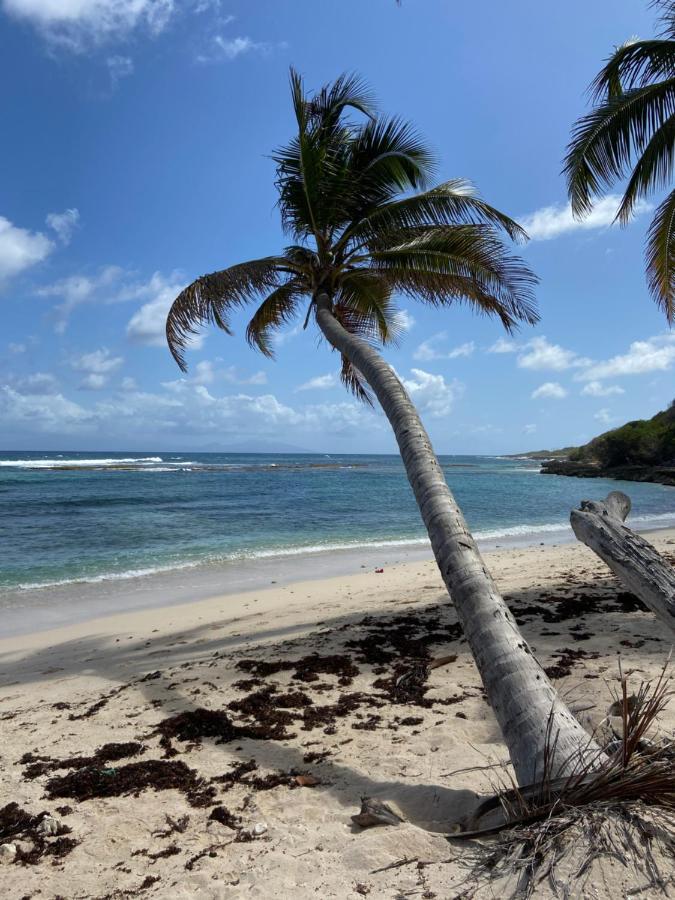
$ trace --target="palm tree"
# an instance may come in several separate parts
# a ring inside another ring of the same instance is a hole
[[[520,784],[529,783],[544,774],[546,757],[556,774],[568,772],[598,750],[563,704],[519,632],[486,567],[447,484],[419,415],[397,376],[375,348],[395,341],[398,332],[394,293],[400,293],[438,307],[465,302],[481,313],[499,318],[507,330],[538,320],[532,293],[536,279],[523,261],[506,250],[500,234],[519,240],[526,236],[515,222],[477,197],[465,181],[455,180],[428,188],[433,162],[430,150],[410,126],[399,120],[376,116],[371,95],[357,78],[344,76],[312,96],[305,95],[301,78],[291,70],[292,99],[298,126],[297,136],[274,154],[282,224],[295,242],[281,254],[253,260],[198,278],[176,298],[167,318],[167,340],[173,356],[185,372],[184,351],[192,336],[205,325],[215,324],[230,334],[229,312],[251,302],[258,303],[246,331],[247,342],[268,356],[273,356],[272,332],[290,322],[307,303],[305,326],[313,319],[328,343],[341,354],[341,381],[358,397],[371,404],[376,397],[392,427],[442,575],[453,600],[508,747]],[[359,125],[349,118],[350,110],[365,117]]]
[[[594,199],[616,182],[629,178],[615,219],[625,225],[636,210],[636,205],[648,195],[670,184],[675,160],[675,1],[657,0],[656,5],[662,7],[663,32],[660,36],[651,40],[630,41],[617,48],[591,85],[594,109],[575,123],[564,166],[573,213],[581,218],[591,211]],[[675,318],[675,191],[672,191],[657,208],[648,232],[646,251],[647,278],[651,293],[671,324]]]

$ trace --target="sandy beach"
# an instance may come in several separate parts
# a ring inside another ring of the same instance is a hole
[[[44,852],[30,855],[35,843],[18,841],[19,861],[0,863],[0,894],[7,898],[108,898],[128,896],[177,898],[460,897],[470,870],[466,846],[449,843],[445,838],[508,773],[506,751],[434,562],[417,561],[376,571],[369,567],[352,576],[291,583],[179,605],[122,614],[0,640],[1,805],[15,802],[32,817],[46,811],[56,820],[57,836],[43,838]],[[633,685],[659,674],[671,645],[662,625],[629,596],[593,554],[578,543],[488,552],[489,566],[533,649],[567,701],[592,723],[604,718],[618,680],[618,656]],[[361,829],[351,821],[362,796],[376,797],[398,810],[404,820],[399,826]],[[627,873],[617,864],[583,896],[622,896]],[[443,655],[451,659],[401,692],[395,685],[400,672]],[[650,533],[649,538],[669,559],[675,554],[675,529]],[[661,724],[672,730],[674,711]],[[493,885],[476,895],[492,896]]]

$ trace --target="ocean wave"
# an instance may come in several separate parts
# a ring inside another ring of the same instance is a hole
[[[135,458],[115,458],[85,459],[67,458],[0,460],[0,467],[10,467],[32,469],[48,469],[70,467],[106,467],[120,465],[141,465],[159,463],[163,462],[162,457],[139,457]]]
[[[134,568],[120,572],[109,572],[41,582],[20,583],[10,590],[27,591],[81,584],[92,584],[146,577],[205,566],[278,558],[310,556],[332,552],[410,549],[429,546],[429,539],[425,537],[392,539],[339,541],[281,547],[245,548],[226,554],[213,554],[194,560]],[[493,542],[497,540],[522,539],[526,545],[528,540],[536,541],[538,537],[543,535],[572,533],[568,522],[560,521],[540,524],[526,524],[473,531],[473,537],[480,542]],[[666,527],[666,523],[675,526],[675,512],[631,517],[628,524],[640,524],[642,530],[648,530],[649,525]]]

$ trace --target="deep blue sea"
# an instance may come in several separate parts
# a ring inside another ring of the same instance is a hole
[[[400,460],[394,456],[359,456],[168,453],[0,453],[0,599],[48,586],[105,582],[193,567],[268,557],[310,554],[343,548],[388,548],[427,542]],[[604,496],[609,490],[624,488],[633,500],[632,521],[641,529],[675,524],[675,487],[539,475],[538,463],[498,457],[441,457],[447,479],[477,537],[491,543],[516,539],[525,544],[566,535],[569,512],[582,498]]]

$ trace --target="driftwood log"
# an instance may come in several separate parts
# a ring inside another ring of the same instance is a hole
[[[624,522],[631,508],[630,498],[622,492],[613,491],[602,501],[582,501],[579,509],[572,511],[570,519],[572,528],[577,538],[595,552],[609,567],[628,589],[632,592],[647,606],[675,633],[675,569],[656,550],[650,543],[627,527]]]

